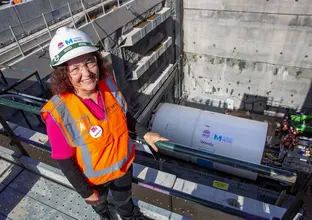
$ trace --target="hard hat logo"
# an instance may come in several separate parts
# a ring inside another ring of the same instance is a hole
[[[56,55],[53,60],[54,62],[58,62],[60,58],[59,55]]]
[[[64,45],[63,42],[59,42],[58,44],[58,48],[61,49],[65,46]]]
[[[68,45],[72,43],[73,43],[73,39],[71,37],[69,40],[65,40],[66,45]]]
[[[72,44],[73,43],[80,42],[84,41],[82,37],[76,37],[74,38],[70,38],[66,40],[65,39],[65,44],[68,45]]]

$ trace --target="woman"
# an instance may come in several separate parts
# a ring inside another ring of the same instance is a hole
[[[62,171],[76,190],[94,209],[103,219],[112,219],[116,217],[107,204],[107,196],[109,189],[112,194],[113,204],[122,219],[147,219],[134,207],[131,197],[132,164],[135,154],[134,146],[128,133],[128,128],[135,127],[135,131],[139,136],[143,136],[147,143],[156,151],[155,141],[168,141],[158,134],[146,131],[144,127],[136,122],[127,111],[127,105],[113,78],[107,75],[105,68],[97,47],[93,46],[89,37],[84,33],[78,30],[66,27],[59,28],[51,41],[49,49],[51,61],[51,65],[54,69],[52,76],[51,88],[54,95],[42,109],[41,114],[45,122],[52,151],[52,156],[58,163]]]

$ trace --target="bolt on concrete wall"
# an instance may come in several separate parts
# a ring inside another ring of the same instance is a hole
[[[187,58],[184,65],[186,91],[189,95],[188,101],[202,104],[205,109],[207,104],[222,108],[228,99],[234,103],[234,107],[261,112],[265,112],[269,110],[282,112],[289,108],[300,110],[309,110],[312,106],[310,101],[312,58],[312,4],[308,1],[263,1],[209,0],[205,1],[195,0],[184,0],[184,50]]]
[[[199,55],[188,53],[185,56],[185,64],[184,69],[186,82],[190,100],[205,105],[210,105],[222,108],[226,107],[227,98],[234,100],[234,107],[246,110],[252,110],[262,112],[269,110],[278,110],[278,112],[282,112],[289,108],[302,109],[306,99],[306,94],[310,91],[311,71],[307,69],[250,61],[228,58],[223,58],[207,55]],[[303,107],[312,107],[311,104]]]

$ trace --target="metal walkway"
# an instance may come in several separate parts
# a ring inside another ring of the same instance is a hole
[[[99,217],[90,206],[85,203],[78,193],[72,189],[37,174],[18,165],[0,158],[0,220],[5,219],[11,219],[15,220],[25,219],[29,219],[33,220],[38,219],[79,219],[98,220]],[[186,219],[181,216],[173,215],[169,218],[166,211],[141,201],[134,200],[135,204],[139,206],[144,214],[151,218],[160,219]]]
[[[0,202],[1,200],[0,211],[1,215],[6,216],[10,219],[73,219],[73,217],[63,213],[65,212],[56,207],[60,201],[60,199],[66,198],[73,199],[76,195],[68,189],[59,186],[51,181],[50,181],[28,171],[17,165],[1,159],[0,161],[1,183],[1,187]],[[63,197],[56,198],[52,197],[57,189]],[[89,216],[90,218],[91,213],[87,212]]]

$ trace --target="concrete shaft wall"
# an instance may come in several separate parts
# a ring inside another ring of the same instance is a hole
[[[226,100],[236,108],[264,112],[268,110],[283,112],[288,108],[299,110],[308,110],[312,105],[310,101],[312,57],[312,3],[308,0],[277,0],[273,1],[243,0],[184,0],[184,18],[183,22],[185,58],[184,62],[185,82],[185,90],[188,95],[188,101],[204,105],[201,107],[213,106],[219,108],[225,107]]]

